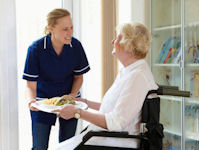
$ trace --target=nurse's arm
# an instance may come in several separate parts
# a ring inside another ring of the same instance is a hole
[[[34,103],[36,100],[36,94],[37,82],[35,81],[27,81],[26,86],[26,98],[28,101],[28,105],[31,110],[37,111],[38,109],[35,108],[31,106],[31,103]]]
[[[74,78],[72,88],[70,95],[75,96],[73,97],[77,96],[78,93],[82,85],[83,81],[83,75],[74,75]]]

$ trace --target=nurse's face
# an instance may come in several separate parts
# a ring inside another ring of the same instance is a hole
[[[56,22],[56,23],[57,24],[52,27],[50,27],[51,37],[52,35],[52,40],[56,40],[55,41],[60,43],[61,44],[70,44],[72,39],[73,31],[73,25],[72,20],[70,16],[66,16],[66,17],[59,18]]]

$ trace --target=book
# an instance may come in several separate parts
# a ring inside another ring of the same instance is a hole
[[[168,60],[171,56],[172,55],[172,51],[174,51],[174,49],[172,48],[170,48],[168,53],[166,57],[167,58],[165,58],[163,63],[166,64]]]
[[[172,46],[174,41],[172,37],[169,43],[168,43],[166,47],[163,55],[160,61],[160,63],[164,63],[164,61],[169,51]]]
[[[172,85],[171,82],[171,76],[168,72],[165,77],[166,84],[164,84],[169,86]]]
[[[172,63],[178,63],[181,57],[181,43],[178,48],[175,56]]]
[[[171,57],[172,57],[172,59],[170,63],[172,63],[175,58],[176,54],[181,43],[178,37],[175,37],[175,41],[173,45],[173,48],[174,50]]]
[[[199,96],[199,73],[194,73],[193,80],[193,96],[198,98]]]
[[[163,56],[167,47],[170,42],[172,38],[170,36],[163,45],[162,48],[160,55],[158,58],[158,59],[157,63],[160,63]]]

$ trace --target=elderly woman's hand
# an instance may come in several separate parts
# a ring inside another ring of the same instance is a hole
[[[75,100],[78,101],[82,102],[86,102],[86,99],[82,98],[76,97]]]
[[[76,113],[78,108],[77,109],[74,105],[70,104],[66,104],[63,108],[52,111],[52,112],[56,112],[58,115],[59,116],[65,119],[70,119],[74,117],[75,113]]]

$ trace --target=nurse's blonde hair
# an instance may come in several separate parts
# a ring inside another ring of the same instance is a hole
[[[151,35],[149,29],[144,25],[140,23],[135,23],[133,24],[129,23],[125,23],[127,24],[123,24],[117,27],[117,33],[121,34],[122,36],[122,40],[121,38],[120,44],[121,48],[130,52],[135,58],[140,59],[145,58],[150,49],[151,43]]]
[[[60,9],[55,9],[48,13],[47,18],[47,25],[44,30],[44,34],[46,35],[50,34],[50,32],[48,28],[48,26],[52,26],[53,27],[55,26],[57,22],[56,21],[60,18],[68,16],[70,16],[70,12],[69,11],[65,9],[59,8]]]

